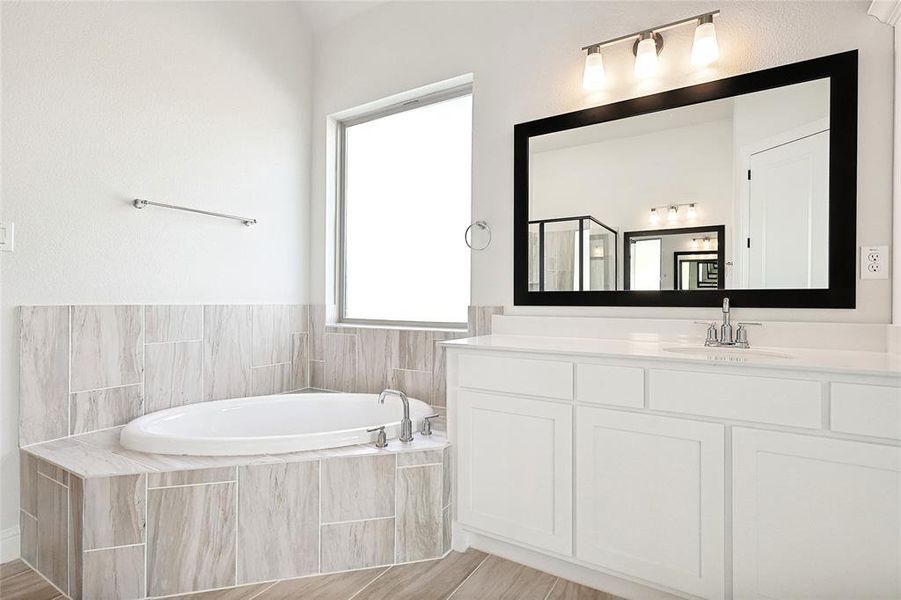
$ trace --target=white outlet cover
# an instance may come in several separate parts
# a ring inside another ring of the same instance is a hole
[[[889,279],[889,246],[885,245],[875,246],[874,244],[860,247],[860,279]]]

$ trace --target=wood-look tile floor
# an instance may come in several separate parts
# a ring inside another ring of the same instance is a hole
[[[474,549],[461,553],[453,552],[441,559],[397,566],[248,585],[229,589],[170,597],[179,600],[475,600],[623,600],[616,597]],[[64,597],[20,560],[3,564],[0,573],[0,599],[5,600],[53,600]]]

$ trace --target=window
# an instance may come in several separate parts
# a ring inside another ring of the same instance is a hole
[[[470,297],[470,256],[462,235],[471,221],[471,92],[467,89],[419,99],[397,108],[341,124],[340,162],[340,258],[339,297],[341,322],[373,322],[445,326],[465,325]]]

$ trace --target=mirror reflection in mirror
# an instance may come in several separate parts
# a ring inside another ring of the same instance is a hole
[[[529,291],[618,290],[786,289],[829,287],[829,79],[821,79],[532,137],[530,141],[529,188],[530,249]]]

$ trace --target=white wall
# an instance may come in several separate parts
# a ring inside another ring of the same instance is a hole
[[[15,306],[33,304],[138,303],[302,303],[307,302],[311,41],[297,7],[289,3],[3,3],[2,8],[2,140],[5,152],[2,168],[3,218],[17,225],[16,252],[2,257],[2,485],[0,531],[17,525],[17,375]],[[127,202],[135,197],[255,217],[260,223],[250,229],[234,222],[152,208],[137,211]]]
[[[672,88],[857,48],[860,52],[858,229],[861,243],[888,243],[891,237],[892,149],[892,30],[866,14],[867,2],[623,2],[439,2],[417,3],[394,2],[381,5],[315,39],[312,271],[311,292],[316,303],[328,298],[326,238],[333,225],[326,212],[327,116],[377,99],[465,73],[474,74],[473,218],[489,220],[495,232],[490,250],[473,254],[473,304],[512,304],[513,124],[528,120]],[[715,67],[698,73],[689,63],[692,27],[667,32],[659,80],[638,83],[631,74],[633,61],[628,43],[604,52],[610,88],[588,95],[580,87],[583,45],[713,8],[724,10],[716,22],[722,57]],[[888,323],[890,316],[890,281],[859,281],[857,310],[738,310],[740,318]],[[515,314],[569,314],[698,317],[715,315],[716,309],[694,309],[513,307]]]

